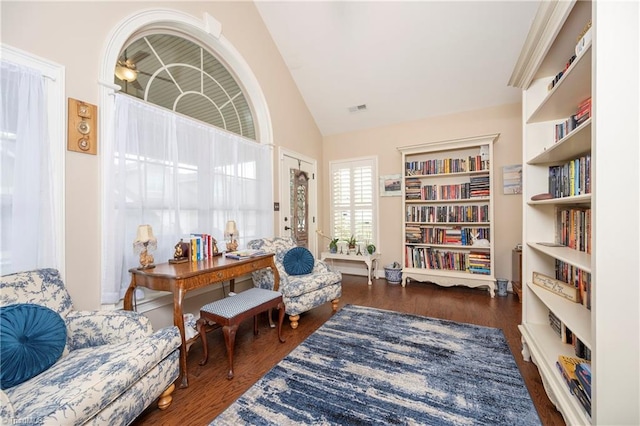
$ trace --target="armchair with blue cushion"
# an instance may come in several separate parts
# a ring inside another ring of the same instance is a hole
[[[1,361],[0,424],[69,425],[89,424],[104,425],[128,425],[157,398],[159,408],[164,409],[171,405],[175,381],[179,373],[179,351],[181,340],[178,328],[173,325],[154,332],[148,319],[139,313],[127,311],[76,311],[57,270],[53,269],[41,269],[2,276],[0,280],[0,355]]]
[[[275,253],[274,261],[279,273],[280,279],[279,290],[282,294],[286,314],[289,315],[290,324],[293,329],[297,328],[301,314],[325,303],[331,301],[333,311],[337,310],[338,303],[342,293],[342,276],[340,272],[334,270],[325,262],[314,258],[307,250],[297,246],[293,238],[275,237],[252,240],[247,245],[248,249],[262,250],[268,253]],[[255,287],[273,290],[274,282],[273,272],[268,268],[251,273]]]

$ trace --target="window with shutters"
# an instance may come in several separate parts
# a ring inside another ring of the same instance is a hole
[[[375,157],[370,157],[330,162],[330,171],[331,187],[330,191],[331,207],[331,235],[341,241],[347,240],[353,235],[359,243],[376,243],[377,203],[376,184],[377,162]]]

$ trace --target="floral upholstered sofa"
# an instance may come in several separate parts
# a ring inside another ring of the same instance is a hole
[[[310,272],[306,274],[294,275],[288,273],[285,267],[285,257],[290,250],[298,248],[293,238],[279,237],[252,240],[247,245],[248,249],[263,250],[268,253],[275,253],[274,261],[279,273],[280,281],[278,290],[282,293],[286,313],[289,317],[291,328],[297,328],[300,314],[330,301],[335,312],[342,293],[342,274],[338,271],[333,270],[328,264],[321,260],[312,259],[310,266]],[[256,287],[273,290],[274,282],[274,277],[271,269],[263,269],[252,273],[253,282]]]
[[[2,424],[57,425],[128,425],[147,407],[157,399],[160,409],[170,405],[179,371],[179,350],[181,339],[177,327],[173,326],[153,332],[149,320],[140,314],[128,311],[75,311],[68,293],[56,269],[40,269],[0,277],[0,302],[2,342],[2,389],[0,393],[0,420]],[[38,365],[38,369],[21,376],[36,356],[51,356],[52,351],[59,350],[53,357],[51,365]],[[59,334],[48,335],[54,330]]]

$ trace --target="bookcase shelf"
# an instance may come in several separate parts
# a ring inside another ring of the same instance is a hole
[[[629,81],[637,83],[638,5],[587,0],[569,1],[540,1],[539,9],[509,83],[523,90],[523,172],[522,319],[519,329],[522,335],[522,356],[536,365],[548,396],[569,425],[640,424],[640,388],[637,380],[640,375],[640,335],[638,273],[640,224],[638,182],[640,178],[637,165],[630,158],[638,159],[638,98],[634,96],[627,103]],[[559,355],[574,356],[578,353],[590,358],[592,377],[590,415],[570,389],[556,365]],[[576,303],[561,296],[567,288],[553,279],[578,286],[580,300]],[[592,38],[571,63],[578,41],[589,24]],[[583,243],[587,238],[586,252],[555,244],[562,240]],[[531,200],[536,195],[553,192],[574,195],[543,200]],[[561,336],[569,329],[577,344],[566,344],[558,333],[559,323]],[[534,283],[534,272],[550,277],[543,287]],[[589,119],[576,119],[587,103],[591,99]],[[578,126],[556,141],[556,136],[579,122]],[[569,165],[569,191],[564,168]]]
[[[406,286],[407,280],[428,281],[443,286],[462,286],[487,288],[492,298],[495,294],[493,204],[493,174],[492,167],[493,145],[499,134],[490,135],[407,146],[398,148],[402,155],[403,183],[402,187],[403,231],[403,262],[402,285]],[[464,245],[457,242],[430,243],[429,234],[433,228],[452,230],[447,236],[456,240],[457,232],[465,232],[464,228],[485,233],[480,238],[489,240],[488,246]],[[474,220],[466,222],[434,222],[435,209],[447,209],[446,217],[455,219],[468,218]],[[442,195],[445,189],[457,196],[450,199]],[[449,216],[450,211],[455,211],[457,215]],[[443,174],[441,170],[453,170]],[[439,173],[424,173],[428,170]]]

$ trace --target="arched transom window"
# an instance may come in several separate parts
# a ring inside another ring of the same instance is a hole
[[[171,34],[147,34],[130,43],[120,55],[115,72],[115,83],[121,86],[124,93],[256,141],[256,133],[251,109],[241,87],[225,65],[204,47],[186,38]]]

